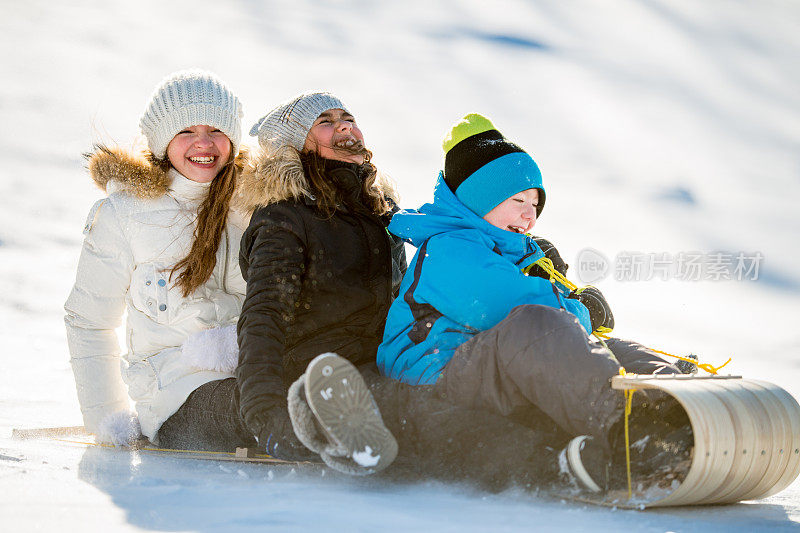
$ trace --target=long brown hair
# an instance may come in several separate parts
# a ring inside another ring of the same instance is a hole
[[[319,155],[317,151],[304,151],[299,154],[309,182],[314,191],[316,198],[316,206],[321,214],[329,218],[333,216],[338,205],[347,205],[348,200],[329,178],[325,174],[325,159]],[[372,153],[360,143],[348,151],[364,156],[364,162],[359,168],[359,173],[362,180],[362,185],[358,200],[369,212],[377,216],[383,215],[391,211],[391,204],[384,195],[376,184],[378,169],[371,161]]]
[[[181,288],[183,296],[187,297],[211,278],[216,262],[216,256],[226,224],[232,196],[236,187],[237,178],[241,170],[240,161],[242,154],[237,158],[231,150],[230,158],[211,183],[206,197],[201,204],[198,210],[197,220],[190,252],[172,267],[169,278],[171,283],[173,275],[177,274],[176,285]],[[151,161],[165,171],[172,167],[168,158],[156,159],[151,155]]]

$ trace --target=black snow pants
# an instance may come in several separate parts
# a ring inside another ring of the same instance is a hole
[[[591,435],[608,444],[610,429],[623,415],[623,395],[610,387],[609,381],[623,366],[627,371],[646,374],[681,372],[651,351],[636,343],[614,339],[607,342],[608,350],[603,344],[588,337],[574,315],[563,310],[541,305],[524,305],[514,308],[506,318],[494,327],[478,334],[458,348],[435,386],[437,392],[454,404],[469,408],[483,408],[523,422],[529,417],[538,421],[544,413],[570,436]]]
[[[568,442],[569,436],[551,420],[543,417],[524,425],[485,409],[476,409],[455,405],[440,395],[434,386],[412,386],[380,375],[375,364],[359,366],[359,370],[364,378],[378,406],[385,424],[399,442],[399,453],[395,462],[380,475],[398,480],[436,479],[442,481],[457,481],[475,484],[487,490],[498,491],[512,486],[531,487],[542,487],[554,481],[557,473],[555,453]]]
[[[379,375],[375,363],[360,365],[359,370],[373,395],[387,427],[399,442],[399,454],[394,464],[380,475],[394,480],[409,481],[424,479],[471,482],[489,490],[499,491],[511,486],[540,486],[553,480],[554,460],[545,448],[563,446],[568,437],[551,421],[545,420],[534,429],[511,421],[486,410],[469,409],[454,405],[439,396],[432,386],[410,386]],[[159,445],[166,448],[217,451],[232,451],[237,447],[256,447],[256,441],[248,432],[238,411],[238,388],[234,378],[208,382],[195,390],[178,410],[158,429]]]

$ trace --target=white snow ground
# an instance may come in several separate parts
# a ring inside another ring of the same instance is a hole
[[[721,507],[624,512],[542,500],[516,491],[490,496],[470,488],[435,484],[387,486],[364,480],[312,476],[251,465],[233,466],[130,455],[54,442],[10,440],[11,428],[81,424],[63,331],[61,306],[72,284],[86,213],[98,195],[83,170],[80,154],[97,141],[131,143],[137,134],[138,118],[156,82],[173,70],[197,65],[215,71],[237,91],[246,108],[245,130],[272,106],[302,90],[319,87],[339,94],[356,114],[379,164],[396,179],[407,207],[427,201],[441,160],[440,141],[450,124],[471,110],[488,114],[508,137],[527,148],[541,165],[548,193],[547,208],[536,230],[556,243],[576,274],[580,250],[590,245],[611,260],[620,252],[665,253],[762,252],[758,281],[615,280],[613,274],[596,283],[614,304],[618,334],[680,353],[694,351],[713,364],[735,357],[726,371],[773,381],[800,398],[798,234],[800,189],[800,7],[788,0],[737,1],[438,1],[373,2],[361,1],[102,1],[3,3],[0,21],[0,117],[0,339],[3,382],[0,394],[0,530],[222,531],[387,530],[504,531],[535,529],[702,531],[800,530],[800,481],[768,500]]]

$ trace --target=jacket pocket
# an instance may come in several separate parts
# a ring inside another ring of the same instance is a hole
[[[154,262],[138,264],[133,272],[130,291],[132,304],[135,308],[160,324],[172,324],[185,306],[189,299],[183,297],[180,287],[176,286],[174,282],[170,283],[170,267],[163,263]]]
[[[166,388],[176,381],[192,372],[181,362],[181,352],[179,348],[169,348],[129,363],[127,368],[123,370],[123,378],[128,387],[129,396],[136,401],[151,401],[157,392]]]
[[[166,265],[155,262],[138,264],[132,275],[130,291],[133,306],[138,310],[160,324],[169,324],[173,309],[169,305],[172,304],[173,308],[178,302],[170,302],[176,298],[175,289],[171,290],[169,280],[169,271]]]
[[[169,348],[161,351],[145,359],[146,364],[148,364],[155,377],[156,383],[158,390],[163,390],[182,377],[192,372],[181,360],[181,352],[180,348]]]
[[[128,387],[128,395],[136,402],[151,399],[157,388],[157,381],[155,373],[152,367],[148,364],[146,360],[131,361],[126,369],[123,370],[123,379]]]

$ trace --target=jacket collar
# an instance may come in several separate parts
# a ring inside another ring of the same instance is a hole
[[[93,153],[87,155],[89,172],[96,185],[108,194],[121,191],[141,199],[151,199],[158,198],[168,193],[181,203],[199,203],[206,197],[211,183],[198,183],[190,180],[172,168],[165,172],[142,155],[135,155],[122,149],[99,146]]]
[[[522,267],[528,266],[544,255],[532,238],[526,235],[518,234],[495,227],[473,212],[457,199],[445,182],[441,171],[434,190],[434,202],[423,205],[418,211],[401,211],[395,214],[388,228],[391,232],[418,247],[426,240],[435,235],[456,231],[471,230],[474,235],[485,243],[489,248]]]
[[[330,160],[324,160],[325,175],[342,193],[344,197],[348,199],[353,203],[358,202],[363,182],[360,165],[353,163]]]
[[[315,206],[316,200],[307,180],[299,152],[290,146],[277,149],[260,148],[248,156],[244,169],[239,178],[237,192],[233,204],[249,214],[261,207],[286,200],[292,200]],[[395,200],[396,194],[390,181],[379,172],[374,186],[389,200]]]
[[[324,170],[326,177],[336,184],[343,192],[345,196],[349,197],[355,202],[360,194],[362,181],[360,175],[360,168],[358,164],[331,160],[324,160]],[[316,197],[311,191],[303,196],[303,204],[314,207],[317,203]],[[339,206],[340,210],[347,211],[346,206]]]
[[[169,193],[172,197],[182,203],[199,204],[205,199],[211,186],[211,182],[205,183],[200,183],[190,180],[174,169],[170,169],[167,174],[170,180]]]

